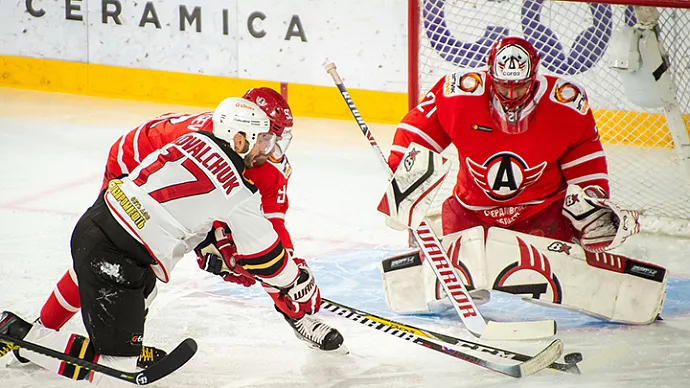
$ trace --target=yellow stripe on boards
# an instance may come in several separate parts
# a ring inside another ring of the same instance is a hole
[[[213,108],[225,97],[240,96],[251,87],[268,86],[280,91],[280,82],[242,79],[226,77],[132,68],[35,58],[11,56],[0,56],[0,86],[77,94],[199,106]],[[672,148],[673,144],[663,114],[598,109],[594,111],[602,140],[606,143]],[[323,86],[300,84],[288,84],[288,99],[294,114],[299,116],[354,120],[348,108],[335,86]],[[369,123],[398,123],[407,112],[407,93],[384,92],[359,89],[348,89],[364,120]],[[690,115],[685,115],[686,128],[690,134]],[[318,65],[308,71],[324,71]],[[347,69],[343,69],[343,75],[347,77]],[[324,80],[328,79],[324,72]]]
[[[0,86],[108,97],[208,107],[213,108],[224,98],[243,95],[251,87],[266,86],[280,91],[280,82],[257,80],[132,68],[13,56],[0,56]],[[335,86],[321,86],[297,84],[288,84],[288,99],[294,114],[298,116],[319,117],[353,120],[350,112]],[[351,94],[366,122],[396,123],[407,113],[406,94],[352,89]],[[323,71],[319,64],[312,71]],[[329,79],[324,72],[324,81]]]

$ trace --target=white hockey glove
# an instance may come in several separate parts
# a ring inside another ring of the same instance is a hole
[[[567,190],[563,208],[563,213],[572,223],[575,228],[581,232],[580,244],[586,250],[592,252],[604,252],[620,246],[627,238],[639,232],[640,228],[639,221],[639,213],[635,211],[624,210],[604,196],[603,190],[597,187],[589,187],[584,190],[576,185],[569,185]]]

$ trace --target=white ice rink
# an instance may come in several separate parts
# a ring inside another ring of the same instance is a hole
[[[159,293],[147,320],[145,343],[169,350],[186,336],[195,338],[200,348],[188,365],[152,386],[209,388],[234,387],[313,387],[334,388],[357,387],[690,387],[690,241],[665,237],[641,235],[631,239],[619,252],[635,258],[664,265],[671,271],[663,321],[648,326],[636,327],[608,324],[574,313],[534,306],[513,297],[499,296],[481,309],[486,317],[497,320],[536,320],[554,316],[559,325],[559,334],[568,352],[581,351],[586,359],[608,346],[623,340],[633,349],[627,357],[584,376],[548,370],[518,381],[382,333],[325,312],[320,315],[344,334],[350,355],[331,355],[312,350],[296,339],[261,289],[244,289],[199,270],[192,255],[178,265],[169,284],[159,284]],[[147,119],[166,112],[197,112],[203,109],[7,89],[0,90],[0,310],[10,310],[28,319],[34,319],[57,281],[71,263],[69,241],[76,220],[96,198],[109,146],[122,134]],[[294,140],[288,153],[294,170],[289,189],[291,207],[286,220],[299,256],[307,258],[325,297],[393,319],[473,340],[453,313],[440,316],[396,316],[384,303],[378,266],[381,259],[406,250],[407,234],[388,229],[375,209],[387,177],[354,121],[296,118]],[[88,387],[87,383],[71,381],[28,364],[3,367],[10,355],[0,362],[0,388]],[[494,345],[531,354],[547,344],[547,340],[490,343]],[[390,143],[393,125],[371,125],[375,137],[386,151]],[[84,333],[79,315],[63,329]]]

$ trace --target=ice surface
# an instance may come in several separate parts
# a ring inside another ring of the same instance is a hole
[[[497,320],[534,320],[555,317],[567,352],[579,351],[586,357],[621,340],[633,347],[630,356],[589,374],[578,376],[547,370],[523,380],[514,380],[324,312],[321,317],[342,331],[351,353],[346,356],[319,353],[297,340],[261,290],[241,288],[199,270],[192,256],[178,264],[169,284],[159,284],[160,291],[148,317],[145,343],[170,349],[185,337],[194,337],[200,346],[197,355],[182,369],[153,386],[158,387],[328,387],[411,387],[468,386],[555,387],[690,387],[690,262],[690,241],[658,236],[635,236],[620,252],[635,258],[666,265],[671,272],[663,321],[644,327],[612,325],[574,313],[531,305],[511,296],[494,295],[492,302],[480,309],[486,317]],[[57,281],[71,263],[68,241],[77,219],[96,198],[109,145],[141,121],[165,112],[194,112],[202,109],[6,89],[0,91],[0,309],[13,311],[28,319],[34,319]],[[286,219],[299,255],[308,259],[326,298],[393,319],[473,340],[451,311],[437,316],[396,316],[384,303],[378,266],[380,259],[406,250],[407,235],[387,229],[375,209],[387,177],[354,122],[297,118],[289,155],[294,171],[289,190],[291,208]],[[0,388],[86,387],[30,365],[3,366],[10,356],[0,361]],[[495,345],[530,354],[549,343],[545,341],[490,342]],[[394,127],[371,124],[376,139],[387,151]],[[63,329],[85,333],[78,316]]]

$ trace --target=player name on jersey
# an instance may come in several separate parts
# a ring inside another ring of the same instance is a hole
[[[202,165],[222,186],[227,196],[234,188],[239,186],[239,179],[234,170],[233,166],[227,163],[217,150],[212,150],[213,147],[207,143],[204,137],[194,134],[187,134],[176,140],[174,144],[188,153]]]

